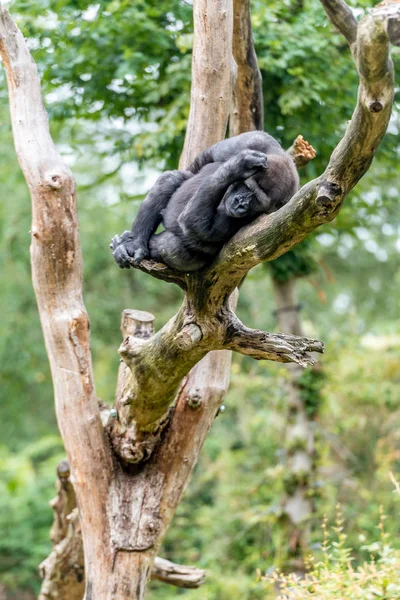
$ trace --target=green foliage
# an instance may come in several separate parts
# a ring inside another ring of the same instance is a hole
[[[192,27],[191,5],[183,0],[148,0],[131,3],[120,0],[102,0],[95,4],[83,1],[43,0],[28,3],[24,0],[16,0],[13,5],[25,34],[30,38],[34,56],[40,68],[51,118],[64,123],[71,118],[87,119],[96,122],[107,143],[106,153],[115,152],[125,161],[133,159],[147,164],[150,160],[175,169],[185,133],[189,104]],[[300,132],[317,148],[318,156],[304,171],[304,178],[308,179],[320,172],[352,113],[357,93],[357,75],[346,44],[338,33],[334,33],[318,0],[307,0],[301,3],[253,0],[252,17],[256,49],[262,74],[265,105],[265,128],[288,147]],[[396,164],[392,151],[396,144],[395,136],[388,135],[385,160]],[[371,6],[369,1],[356,2],[358,8]],[[105,118],[111,119],[106,133],[103,126]]]
[[[288,252],[277,259],[267,264],[273,278],[280,282],[284,282],[294,278],[309,276],[316,270],[317,266],[315,259],[315,247],[310,238],[307,238],[293,249]]]
[[[192,34],[190,3],[178,0],[96,3],[66,0],[18,0],[11,6],[30,42],[41,73],[54,137],[79,182],[79,213],[85,272],[84,298],[91,318],[95,377],[99,396],[112,403],[118,362],[120,310],[128,307],[154,311],[159,327],[174,313],[182,297],[180,290],[135,271],[118,271],[110,255],[107,240],[128,227],[153,176],[148,166],[175,168],[183,140],[188,112]],[[315,425],[322,455],[312,542],[321,543],[320,516],[341,501],[346,516],[348,545],[353,548],[354,566],[368,560],[377,536],[379,505],[383,503],[394,545],[398,545],[398,504],[387,473],[399,471],[399,331],[393,327],[399,311],[398,228],[398,115],[397,111],[373,166],[334,224],[323,226],[313,242],[305,242],[270,266],[277,280],[303,276],[298,285],[306,333],[328,342],[324,363],[325,381],[308,369],[301,378],[301,393],[312,417],[319,412]],[[187,600],[266,600],[269,594],[263,582],[256,583],[256,570],[274,568],[288,552],[288,541],[282,533],[280,501],[285,490],[285,463],[281,447],[285,428],[285,369],[275,364],[256,363],[236,356],[226,412],[216,419],[189,489],[161,551],[169,559],[207,568],[209,575],[203,590],[178,590],[153,582],[148,600],[170,600],[183,596]],[[0,194],[1,308],[0,333],[1,384],[0,389],[0,586],[5,583],[20,599],[23,588],[38,591],[37,566],[49,551],[48,533],[52,515],[47,503],[54,493],[55,466],[63,454],[56,435],[52,386],[30,278],[29,258],[30,200],[13,152],[4,88],[0,89]],[[340,36],[332,31],[317,0],[253,1],[254,34],[264,81],[266,128],[287,147],[300,132],[317,148],[318,157],[304,169],[304,181],[320,173],[352,112],[356,97],[356,74],[347,48]],[[268,331],[274,328],[272,290],[262,265],[248,275],[241,291],[239,314],[245,323]],[[329,567],[327,577],[333,586],[336,579],[354,586],[354,577],[345,565]],[[145,177],[136,170],[138,163],[146,168]],[[313,270],[317,257],[324,270]],[[365,569],[377,568],[379,557]]]
[[[58,436],[43,437],[33,444],[29,444],[17,453],[10,452],[3,445],[0,450],[0,583],[5,584],[10,591],[28,587],[38,589],[38,565],[50,551],[49,530],[52,520],[51,510],[48,505],[49,499],[54,494],[56,466],[64,456],[62,442]]]
[[[379,527],[381,534],[380,540],[363,547],[370,555],[370,559],[357,567],[352,566],[354,561],[352,550],[347,544],[347,536],[344,531],[344,522],[339,508],[336,525],[333,529],[333,539],[328,539],[326,520],[323,524],[324,540],[322,547],[323,560],[318,560],[314,556],[310,557],[310,570],[303,579],[293,574],[287,575],[275,572],[262,578],[268,587],[278,587],[280,591],[277,600],[306,600],[311,597],[319,600],[342,600],[346,598],[365,600],[379,598],[383,600],[393,600],[400,599],[400,552],[393,548],[383,527],[384,516],[382,515]]]
[[[304,404],[307,413],[311,419],[318,415],[322,404],[323,386],[325,382],[325,375],[323,371],[320,367],[316,366],[316,367],[304,370],[301,374],[296,383],[300,391],[300,397]]]
[[[105,153],[116,152],[124,161],[134,159],[142,164],[152,159],[175,167],[182,147],[188,112],[188,102],[190,86],[192,9],[190,5],[180,0],[141,0],[134,2],[119,0],[102,0],[95,4],[83,1],[37,0],[29,5],[23,0],[15,2],[14,11],[19,11],[19,24],[32,41],[33,55],[40,68],[51,120],[64,122],[71,118],[86,119],[96,122],[110,119]]]

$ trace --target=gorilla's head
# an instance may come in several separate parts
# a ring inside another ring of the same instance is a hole
[[[287,155],[268,155],[268,167],[258,172],[244,181],[237,181],[229,187],[223,199],[226,213],[233,218],[255,217],[261,214],[268,214],[274,212],[285,205],[298,190],[299,182],[297,170],[292,159]]]

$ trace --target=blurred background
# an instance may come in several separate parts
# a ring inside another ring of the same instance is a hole
[[[324,226],[293,251],[269,265],[260,265],[249,274],[241,290],[238,314],[248,326],[278,331],[279,290],[289,285],[295,301],[293,313],[307,335],[326,341],[326,352],[316,369],[295,374],[279,364],[255,361],[235,354],[225,412],[216,419],[189,487],[165,541],[161,556],[208,569],[208,579],[201,591],[185,591],[152,582],[148,599],[257,600],[269,593],[256,576],[277,568],[302,570],[306,553],[321,546],[324,514],[337,528],[337,503],[341,506],[348,547],[353,549],[355,564],[369,558],[371,545],[381,537],[382,513],[394,548],[400,547],[399,503],[390,474],[396,478],[400,470],[400,338],[399,311],[400,257],[399,182],[399,105],[397,96],[390,127],[370,170],[349,197],[336,222]],[[192,28],[192,3],[181,0],[116,0],[91,3],[78,0],[18,0],[8,5],[27,39],[40,72],[53,137],[76,178],[85,272],[84,298],[90,316],[97,392],[104,401],[113,403],[118,359],[120,311],[130,307],[155,313],[158,328],[174,313],[182,299],[180,289],[136,271],[117,269],[108,246],[112,236],[129,228],[144,195],[162,170],[176,167],[184,138],[189,105]],[[29,252],[31,215],[29,194],[19,168],[13,146],[4,71],[0,71],[0,202],[1,253],[0,370],[0,597],[32,600],[40,587],[38,564],[49,554],[52,513],[48,503],[55,493],[56,465],[65,457],[54,414],[52,385],[30,278]],[[321,172],[342,134],[356,102],[357,76],[345,41],[331,29],[318,0],[255,0],[252,4],[253,31],[264,87],[265,129],[288,148],[299,133],[313,145],[318,155],[300,174],[304,183]],[[296,456],[305,441],[293,435],[288,395],[295,389],[308,432],[309,469],[295,469]],[[307,501],[307,515],[300,524],[291,520],[287,502],[300,492]],[[357,17],[373,3],[357,0]],[[394,49],[394,60],[400,74],[399,49]]]

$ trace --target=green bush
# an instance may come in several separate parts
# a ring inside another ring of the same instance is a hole
[[[41,561],[48,555],[51,548],[49,532],[52,521],[52,512],[48,504],[51,497],[55,495],[55,467],[65,455],[59,436],[48,436],[35,443],[27,446],[20,453],[9,452],[4,446],[0,448],[0,590],[3,583],[10,592],[29,588],[39,591],[38,568]]]
[[[385,517],[382,513],[379,525],[380,533],[380,540],[362,547],[370,554],[370,560],[363,563],[357,567],[353,566],[352,548],[348,547],[347,536],[344,532],[343,519],[340,509],[338,509],[336,525],[333,529],[334,535],[332,540],[328,534],[326,520],[322,524],[324,539],[322,546],[322,559],[318,560],[312,555],[309,560],[310,570],[303,579],[294,573],[286,575],[277,571],[260,578],[266,585],[267,590],[272,588],[280,590],[277,600],[305,600],[309,598],[321,600],[341,600],[352,599],[373,600],[378,598],[382,600],[395,600],[400,599],[400,552],[391,546],[388,535],[384,529]]]

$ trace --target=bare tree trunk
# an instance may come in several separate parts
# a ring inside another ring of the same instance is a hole
[[[82,534],[74,489],[70,480],[70,473],[67,461],[62,461],[57,469],[58,477],[57,496],[49,503],[54,511],[54,519],[51,531],[51,539],[53,543],[53,549],[51,553],[40,565],[40,571],[43,581],[38,600],[82,600],[85,590],[84,558]],[[188,588],[197,588],[203,584],[205,577],[205,572],[195,567],[178,565],[164,559],[157,557],[154,562],[151,574],[151,578],[179,587]]]
[[[194,33],[194,39],[192,61],[192,80],[190,110],[184,146],[180,161],[180,168],[184,168],[189,165],[200,152],[225,137],[231,103],[232,81],[231,57],[233,20],[232,9],[232,2],[227,0],[194,0],[193,5]]]
[[[344,18],[350,9],[340,0],[321,0],[331,20],[348,39],[361,81],[356,109],[345,135],[333,153],[325,172],[300,190],[284,208],[242,229],[222,250],[215,262],[200,273],[183,274],[145,260],[138,267],[156,277],[179,284],[186,293],[182,308],[159,332],[144,339],[138,335],[151,323],[146,315],[125,315],[132,323],[132,334],[125,339],[119,351],[130,371],[121,373],[124,398],[115,414],[103,409],[104,429],[93,381],[88,318],[82,299],[82,260],[78,234],[75,186],[71,173],[62,162],[50,136],[47,115],[42,104],[39,78],[23,36],[0,3],[0,51],[7,75],[13,131],[17,155],[31,194],[33,210],[31,254],[33,281],[53,379],[57,417],[71,469],[71,480],[76,494],[84,545],[86,587],[84,600],[142,600],[157,551],[179,503],[206,436],[216,414],[229,380],[230,349],[260,359],[309,365],[315,362],[309,352],[324,350],[322,342],[285,334],[272,334],[248,328],[235,316],[232,294],[249,269],[263,261],[272,260],[290,249],[316,228],[336,217],[348,192],[365,173],[386,130],[392,107],[394,87],[392,62],[388,58],[389,42],[399,39],[400,8],[398,2],[388,2],[368,14],[359,24]],[[192,108],[182,162],[184,166],[201,150],[225,136],[231,97],[232,5],[230,0],[198,0],[194,3],[195,35],[193,62]],[[212,350],[226,350],[218,355]]]
[[[89,335],[89,323],[82,299],[82,261],[78,236],[75,188],[71,174],[61,161],[49,134],[47,116],[43,108],[37,71],[22,36],[3,8],[1,15],[1,48],[7,71],[15,143],[19,160],[32,194],[33,214],[31,255],[34,284],[45,340],[53,375],[57,416],[71,467],[71,480],[77,496],[84,543],[86,585],[85,600],[112,598],[138,600],[143,598],[155,555],[182,495],[207,433],[225,393],[229,379],[230,352],[210,353],[184,382],[164,444],[154,459],[135,472],[124,471],[115,464],[103,428],[93,381]],[[199,0],[195,3],[195,37],[193,91],[195,113],[190,120],[183,161],[187,163],[200,151],[224,137],[229,116],[231,87],[232,8],[229,0],[214,2]],[[157,573],[162,578],[171,567],[164,563]],[[78,522],[71,517],[69,526],[79,528]],[[204,21],[206,13],[208,33],[205,38]],[[203,99],[201,90],[213,91]],[[207,44],[207,39],[216,40],[213,46]]]

